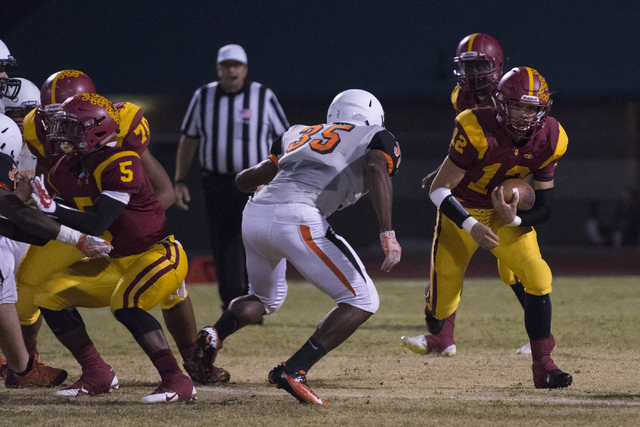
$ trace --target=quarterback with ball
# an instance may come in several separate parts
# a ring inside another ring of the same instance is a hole
[[[551,333],[551,303],[550,299],[552,276],[549,266],[542,258],[533,226],[547,221],[551,215],[548,203],[554,184],[554,174],[558,161],[566,151],[568,139],[563,127],[549,113],[552,102],[546,80],[535,70],[528,67],[516,67],[502,77],[497,87],[495,108],[476,108],[465,111],[458,116],[447,156],[430,188],[430,198],[438,208],[431,261],[430,283],[426,293],[426,321],[431,334],[437,334],[443,326],[446,318],[456,310],[459,302],[465,270],[478,246],[491,251],[498,260],[515,273],[524,286],[525,327],[531,343],[533,379],[536,388],[559,388],[571,385],[572,377],[558,368],[550,355],[556,344]],[[535,205],[527,211],[518,211],[517,206],[519,197],[513,197],[509,204],[505,202],[501,184],[511,178],[524,178],[532,174],[535,193]]]

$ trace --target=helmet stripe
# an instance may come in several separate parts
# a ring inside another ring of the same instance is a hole
[[[58,73],[54,79],[54,80],[51,85],[51,104],[56,104],[56,98],[55,94],[57,82],[61,77],[62,79],[62,73]]]
[[[468,49],[467,51],[473,51],[473,48],[472,48],[475,37],[479,34],[478,33],[474,33],[473,35],[472,33],[470,40],[469,38]]]
[[[528,95],[530,96],[534,96],[534,89],[533,91],[534,85],[534,76],[531,68],[527,67],[525,67],[528,73],[529,79],[529,90]]]

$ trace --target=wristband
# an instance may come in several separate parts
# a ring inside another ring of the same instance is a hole
[[[77,245],[77,244],[83,235],[83,233],[63,225],[60,226],[60,231],[58,235],[55,240],[64,243],[72,245]]]
[[[471,217],[469,217],[463,221],[462,226],[463,229],[470,233],[473,227],[478,221],[474,218],[470,216]]]
[[[515,227],[520,225],[522,223],[522,219],[517,214],[514,219],[511,223],[507,224],[507,226],[511,227]]]
[[[446,199],[450,194],[451,196],[451,190],[447,188],[441,187],[436,189],[430,194],[430,198],[437,208],[440,208],[441,205],[445,198]]]

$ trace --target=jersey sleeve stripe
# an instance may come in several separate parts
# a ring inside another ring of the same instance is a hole
[[[106,167],[112,163],[116,160],[123,157],[132,156],[139,157],[139,155],[132,151],[124,151],[115,154],[105,160],[95,169],[94,174],[94,178],[98,187],[98,191],[102,192],[102,180],[101,182],[102,173]]]
[[[564,155],[567,149],[568,143],[568,137],[565,131],[562,126],[558,123],[559,130],[558,141],[554,152],[552,156],[543,163],[539,168],[542,169],[551,163],[557,160]]]
[[[321,250],[313,240],[309,226],[305,225],[299,225],[301,236],[305,244],[319,257],[344,285],[351,292],[353,296],[356,296],[355,290],[352,287],[347,279],[344,275],[325,253]]]
[[[488,147],[488,142],[483,130],[472,110],[466,110],[458,115],[457,120],[464,130],[469,141],[476,149],[478,153],[478,159],[482,159]],[[452,144],[455,144],[455,135],[452,140]]]
[[[382,153],[385,157],[387,161],[388,171],[389,174],[391,175],[393,172],[393,168],[394,164],[392,158],[388,154],[381,150],[375,149],[373,150],[378,151]]]

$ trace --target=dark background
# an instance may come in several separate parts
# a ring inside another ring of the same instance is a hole
[[[407,251],[429,251],[435,210],[419,189],[420,179],[443,160],[452,131],[454,114],[448,98],[455,84],[452,58],[459,41],[469,33],[484,32],[498,39],[507,58],[505,72],[515,66],[533,66],[547,79],[555,101],[551,111],[569,134],[569,150],[558,166],[553,218],[539,229],[541,246],[587,245],[584,229],[589,203],[600,199],[611,213],[626,187],[635,187],[638,179],[638,138],[635,101],[640,99],[639,25],[640,3],[628,1],[595,2],[526,1],[441,2],[419,1],[314,1],[116,1],[102,2],[71,0],[60,2],[4,0],[0,6],[0,36],[20,63],[11,75],[30,79],[39,87],[50,74],[62,69],[78,69],[90,75],[98,91],[114,100],[127,100],[143,106],[152,129],[152,150],[173,178],[175,153],[181,120],[194,89],[215,79],[216,50],[228,43],[242,44],[249,57],[249,79],[259,81],[275,91],[291,124],[323,122],[331,99],[343,89],[365,88],[379,97],[387,113],[387,128],[396,135],[403,149],[403,163],[395,180],[394,223],[401,243]],[[206,224],[195,166],[190,177],[194,200],[188,213],[171,207],[167,216],[175,233],[191,253],[207,252]],[[353,246],[380,253],[375,215],[367,200],[330,218],[330,222]]]

